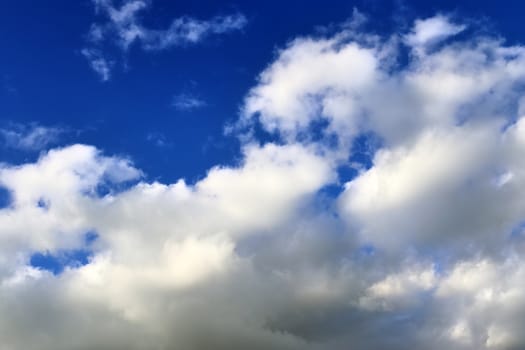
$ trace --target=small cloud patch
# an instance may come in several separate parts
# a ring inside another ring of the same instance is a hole
[[[15,123],[12,123],[0,129],[0,139],[4,147],[5,147],[22,151],[39,151],[53,145],[57,144],[60,138],[67,130],[63,128],[57,127],[44,126],[37,123],[31,123],[27,125]]]
[[[174,96],[171,104],[176,110],[180,111],[184,111],[186,112],[195,110],[206,106],[206,102],[200,98],[194,95],[187,93],[182,93]]]

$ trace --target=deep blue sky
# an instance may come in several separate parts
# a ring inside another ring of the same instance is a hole
[[[79,52],[85,44],[86,33],[96,17],[90,0],[5,0],[0,3],[0,127],[13,123],[27,124],[33,121],[45,126],[60,126],[69,129],[58,144],[83,143],[95,145],[107,154],[129,155],[148,178],[168,182],[183,177],[191,181],[203,176],[211,165],[233,163],[238,155],[238,144],[234,138],[223,136],[224,123],[235,120],[244,96],[254,83],[257,76],[272,60],[276,49],[295,37],[313,33],[316,26],[342,22],[349,17],[355,7],[372,18],[371,25],[377,31],[386,31],[400,18],[426,17],[439,12],[450,12],[477,19],[487,18],[496,32],[515,42],[525,41],[522,26],[524,4],[519,1],[477,1],[418,1],[409,2],[369,0],[357,1],[269,1],[253,2],[153,0],[151,7],[143,14],[144,23],[152,27],[167,27],[173,18],[185,15],[206,19],[218,14],[241,12],[250,21],[242,31],[209,38],[196,45],[151,53],[132,47],[127,57],[128,70],[118,65],[110,81],[102,83]],[[178,111],[171,105],[173,96],[181,93],[195,94],[206,102],[206,106],[192,111]],[[34,159],[38,153],[4,149],[0,149],[0,161],[17,163]],[[148,135],[163,135],[166,146],[160,147],[148,139]]]

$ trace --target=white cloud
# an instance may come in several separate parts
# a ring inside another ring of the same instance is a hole
[[[423,48],[437,43],[451,36],[458,34],[466,29],[466,25],[458,25],[450,22],[449,18],[442,15],[438,15],[422,20],[416,20],[413,28],[411,32],[405,36],[407,44],[415,48]]]
[[[34,333],[21,337],[19,326],[28,321],[21,308],[12,304],[9,296],[13,293],[24,298],[19,288],[27,288],[27,297],[38,289],[43,308],[53,304],[59,309],[42,311],[58,322],[55,331],[42,324],[44,334],[57,332],[53,337],[38,343],[41,349],[115,344],[140,349],[154,341],[161,346],[176,344],[202,348],[220,348],[241,347],[252,342],[263,348],[299,348],[305,344],[302,340],[288,334],[275,334],[261,326],[265,321],[260,316],[266,295],[249,294],[261,288],[249,261],[235,253],[237,241],[270,229],[286,220],[307,197],[312,195],[333,176],[327,163],[313,151],[295,145],[279,146],[246,146],[245,162],[237,168],[213,168],[205,178],[194,185],[187,185],[182,180],[172,185],[141,183],[122,193],[99,198],[94,191],[100,182],[109,179],[123,181],[137,177],[139,173],[125,160],[101,156],[94,148],[77,145],[48,153],[36,163],[17,167],[5,167],[0,173],[0,182],[12,192],[15,200],[13,209],[0,211],[0,226],[10,228],[2,233],[2,256],[10,258],[10,263],[3,264],[6,282],[2,284],[0,308],[4,311],[8,308],[14,320],[7,325],[0,322],[1,331],[12,329],[2,339],[12,347],[31,346],[39,337]],[[100,234],[94,257],[88,265],[67,270],[59,278],[46,274],[25,273],[28,255],[35,251],[56,251],[82,246],[82,233],[94,229]],[[63,312],[74,306],[82,313],[87,312],[87,333],[75,333],[79,343],[69,343],[61,333],[71,331],[67,325],[70,321],[82,322],[75,313],[67,317]],[[100,317],[109,317],[115,328],[111,335],[105,334],[102,328],[91,322]],[[50,207],[45,210],[37,206],[38,198],[47,198]],[[129,327],[141,329],[137,336],[128,337]],[[60,305],[46,298],[58,292]],[[160,324],[180,324],[175,330],[170,326],[152,327],[153,323]],[[238,302],[229,306],[228,299],[235,295]],[[173,293],[179,294],[179,302],[173,303]],[[247,318],[247,324],[239,319],[240,314]],[[236,282],[241,280],[248,284],[244,287]],[[205,338],[200,332],[207,329]]]
[[[382,310],[405,309],[413,306],[422,300],[418,297],[418,293],[431,291],[437,284],[437,277],[433,266],[425,267],[410,266],[409,268],[388,276],[382,280],[371,285],[367,290],[365,295],[359,300],[359,304],[366,309],[375,310]]]
[[[243,29],[247,23],[247,19],[242,14],[235,14],[226,16],[217,16],[207,20],[200,20],[189,17],[182,17],[174,20],[168,29],[164,30],[146,30],[141,37],[143,47],[147,50],[160,50],[167,49],[171,47],[197,43],[203,40],[207,37],[213,34],[222,34]]]
[[[98,15],[104,18],[104,21],[98,22],[92,24],[87,36],[88,45],[82,51],[94,71],[98,73],[103,81],[109,81],[114,63],[106,58],[102,48],[106,44],[116,44],[125,54],[135,42],[144,50],[166,50],[174,47],[197,44],[210,36],[241,30],[246,26],[247,20],[245,16],[239,13],[221,16],[217,16],[204,20],[186,16],[175,18],[167,29],[156,29],[147,27],[142,23],[139,13],[151,7],[151,2],[143,0],[125,0],[119,6],[115,5],[113,0],[92,0]]]
[[[170,184],[140,181],[141,173],[126,158],[105,156],[94,147],[78,145],[50,151],[35,162],[16,166],[0,164],[0,185],[10,191],[14,203],[0,210],[0,340],[6,349],[83,349],[87,348],[166,349],[358,349],[520,349],[525,343],[522,330],[525,323],[524,284],[525,273],[523,227],[525,207],[525,118],[522,114],[525,72],[525,49],[488,38],[463,37],[410,56],[406,65],[396,65],[397,55],[411,48],[397,38],[412,34],[401,32],[385,38],[360,32],[359,20],[331,37],[299,38],[291,41],[268,67],[247,96],[237,131],[242,132],[258,123],[280,139],[274,143],[244,137],[238,165],[212,167],[203,178],[191,184],[182,179]],[[71,265],[57,276],[30,266],[30,255],[37,251],[52,254],[81,248],[93,250],[85,266]],[[337,179],[338,168],[356,163],[371,163],[345,184],[339,196],[329,191],[342,180]],[[381,140],[368,161],[351,147],[357,138],[371,134]],[[111,14],[114,21],[126,24],[143,5],[135,1]],[[96,231],[99,238],[88,246],[83,239],[87,231]],[[100,187],[114,185],[122,190],[101,194]],[[110,2],[100,1],[101,10]],[[435,33],[425,38],[436,41]]]
[[[364,48],[353,42],[343,46],[335,39],[325,39],[317,40],[306,38],[294,40],[280,55],[279,59],[261,74],[259,85],[252,89],[246,100],[242,116],[245,120],[257,113],[263,126],[270,131],[277,131],[294,136],[298,132],[307,128],[313,119],[323,116],[329,119],[333,127],[350,133],[354,131],[358,122],[359,111],[353,97],[365,92],[379,78],[377,53],[375,49]]]
[[[8,127],[0,129],[0,135],[6,147],[27,151],[38,151],[56,143],[61,135],[65,133],[65,129],[57,127],[46,127],[34,123],[29,125],[15,124],[10,124]]]
[[[192,94],[182,93],[174,96],[172,102],[172,106],[176,109],[182,111],[189,111],[201,108],[206,106],[206,102],[198,97]]]
[[[114,62],[105,58],[103,54],[99,50],[93,49],[85,48],[81,50],[81,54],[87,59],[89,64],[95,73],[97,73],[102,81],[108,81],[111,77],[111,72]]]

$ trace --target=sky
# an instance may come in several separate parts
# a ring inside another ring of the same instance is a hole
[[[525,51],[521,2],[467,1],[270,1],[258,2],[138,0],[8,1],[0,2],[0,222],[0,350],[169,349],[426,349],[525,349],[525,161]]]

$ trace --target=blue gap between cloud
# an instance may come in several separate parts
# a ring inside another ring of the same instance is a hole
[[[48,210],[50,205],[48,201],[43,198],[40,198],[37,203],[37,207],[42,208],[40,209]]]
[[[261,145],[262,144],[271,143],[279,144],[283,144],[282,138],[278,131],[269,131],[264,128],[260,122],[252,124],[252,129],[250,130],[253,134],[254,139],[259,141]],[[245,131],[247,130],[242,130]]]
[[[383,143],[379,136],[371,132],[359,134],[354,140],[352,146],[352,150],[351,155],[349,159],[350,163],[353,167],[361,168],[361,170],[366,170],[370,169],[373,165],[373,158],[377,150],[382,147]]]
[[[103,179],[95,188],[93,193],[87,192],[86,195],[94,196],[99,197],[104,197],[108,195],[115,195],[126,191],[130,189],[136,185],[140,181],[135,179],[121,182],[113,182],[107,179]]]
[[[523,239],[525,236],[525,221],[521,221],[515,226],[511,229],[509,237],[511,239]]]
[[[0,186],[0,209],[4,209],[9,207],[11,204],[12,203],[12,199],[11,194],[7,188]]]
[[[48,271],[55,275],[59,275],[63,272],[65,268],[69,267],[71,268],[80,267],[88,264],[90,259],[93,255],[93,251],[89,248],[99,237],[98,232],[90,231],[84,234],[84,243],[86,247],[80,249],[66,250],[61,250],[55,253],[47,252],[37,252],[31,255],[30,260],[30,265],[35,268]]]
[[[342,165],[337,168],[337,172],[339,181],[338,184],[332,184],[324,187],[321,192],[329,196],[334,198],[340,195],[344,190],[344,184],[351,181],[358,176],[361,171],[365,171],[369,169],[373,166],[373,158],[375,153],[382,145],[382,141],[376,134],[367,132],[369,133],[362,133],[355,138],[352,144],[351,153],[347,164]]]

